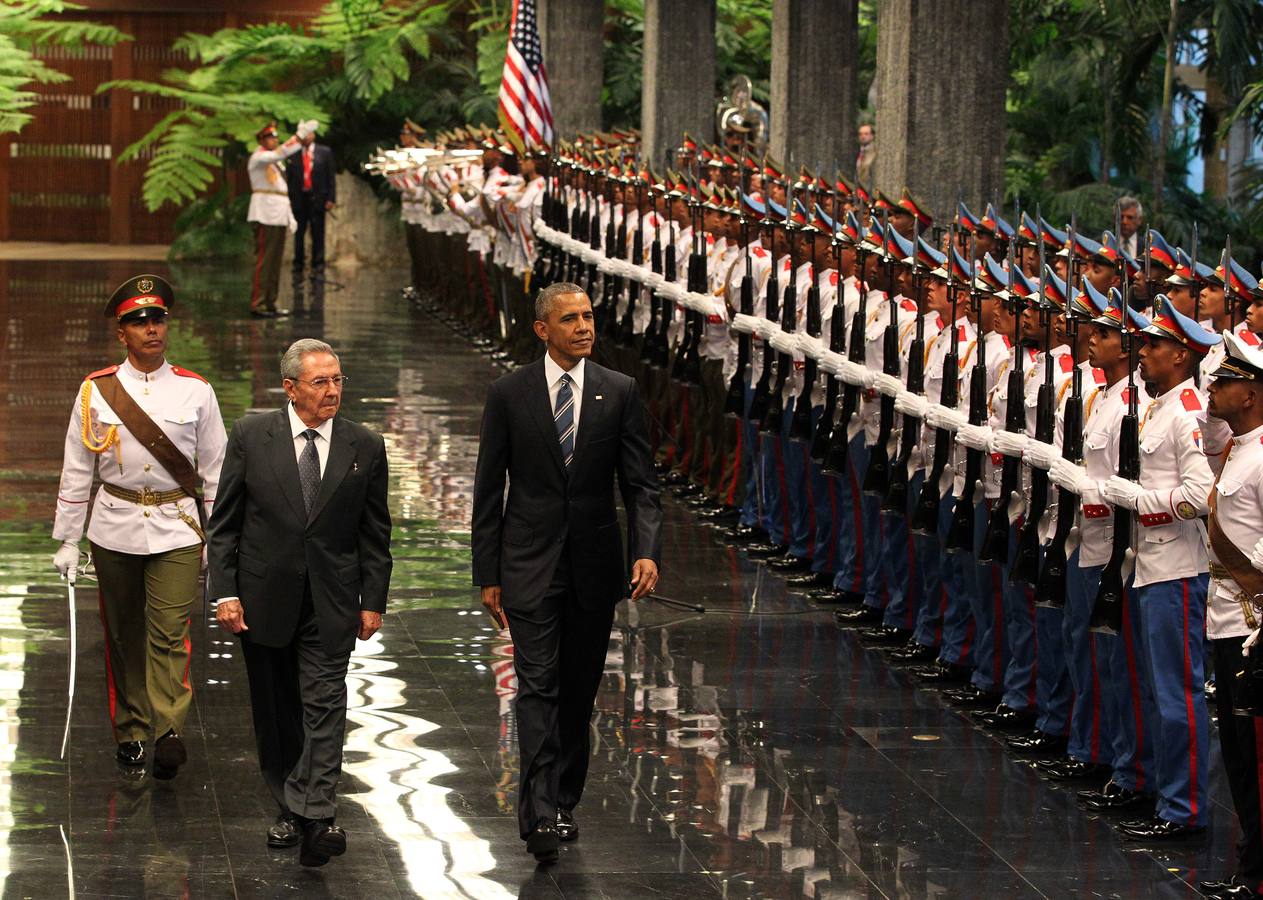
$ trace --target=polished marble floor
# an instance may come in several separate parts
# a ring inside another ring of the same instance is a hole
[[[706,605],[702,616],[647,603],[619,610],[593,727],[598,739],[587,796],[577,811],[583,834],[550,870],[537,870],[516,835],[512,646],[479,612],[468,578],[470,496],[481,398],[498,369],[431,316],[409,311],[396,293],[402,271],[330,272],[328,284],[284,288],[282,302],[302,310],[294,319],[259,323],[246,317],[244,274],[143,264],[140,268],[172,275],[179,293],[169,356],[214,382],[226,419],[279,403],[278,352],[296,336],[320,336],[339,349],[349,381],[344,413],[383,431],[390,456],[396,563],[390,613],[381,634],[357,647],[349,679],[351,701],[339,822],[349,831],[349,853],[319,871],[299,868],[294,852],[269,851],[262,840],[271,807],[254,763],[244,671],[236,645],[202,609],[195,616],[190,762],[173,783],[123,776],[111,760],[96,592],[86,583],[75,591],[78,668],[68,755],[59,757],[67,700],[68,614],[66,591],[51,570],[50,521],[70,403],[83,375],[120,357],[101,307],[111,288],[138,268],[125,262],[0,262],[0,305],[6,326],[0,369],[0,878],[3,897],[649,898],[833,898],[1188,897],[1190,882],[1227,872],[1237,832],[1223,780],[1215,770],[1213,828],[1204,839],[1162,849],[1123,844],[1104,820],[1080,812],[1070,791],[1044,782],[960,716],[785,588],[783,582],[724,547],[669,500],[663,594]]]

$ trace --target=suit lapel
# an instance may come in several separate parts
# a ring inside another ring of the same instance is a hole
[[[331,435],[329,454],[318,492],[309,515],[306,519],[309,526],[315,520],[341,483],[355,458],[355,441],[346,425],[335,417]]]
[[[274,474],[286,498],[299,521],[304,523],[307,519],[302,503],[302,490],[292,436],[290,432],[287,408],[282,408],[275,416],[269,435],[271,446],[269,455]]]
[[[549,403],[549,392],[542,358],[532,365],[527,375],[524,402],[540,430],[544,443],[549,449],[549,455],[564,477],[566,469],[562,456],[555,423]]]

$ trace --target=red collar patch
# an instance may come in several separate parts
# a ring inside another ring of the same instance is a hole
[[[198,373],[173,365],[172,368],[173,373],[179,376],[193,378],[208,384],[206,379]]]
[[[1200,399],[1196,391],[1190,388],[1182,390],[1180,398],[1186,410],[1192,412],[1200,411],[1202,407]]]
[[[119,365],[113,365],[93,372],[85,377],[89,380],[116,373],[119,368]]]
[[[1095,383],[1099,386],[1105,384],[1106,377],[1104,372],[1102,369],[1093,367],[1091,370]]]

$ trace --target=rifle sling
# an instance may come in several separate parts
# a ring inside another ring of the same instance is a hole
[[[205,516],[201,500],[200,479],[191,462],[170,440],[162,430],[122,386],[116,375],[111,374],[94,379],[94,383],[104,400],[116,413],[130,432],[163,467],[188,495],[194,499],[201,525],[205,529]]]

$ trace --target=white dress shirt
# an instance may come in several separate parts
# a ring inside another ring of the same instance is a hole
[[[578,362],[569,372],[572,383],[571,387],[573,398],[573,421],[575,428],[575,434],[577,440],[581,412],[585,359],[581,358]],[[550,411],[555,412],[560,385],[561,376],[567,373],[546,353],[544,357],[545,378],[548,389]]]
[[[1225,538],[1248,555],[1263,534],[1263,426],[1232,439],[1232,445],[1215,486],[1216,520]],[[1211,546],[1211,578],[1206,621],[1208,638],[1217,639],[1246,636],[1258,626],[1258,618],[1248,597],[1234,579],[1221,567]]]
[[[329,418],[314,429],[318,436],[314,440],[316,447],[319,463],[319,469],[322,479],[326,468],[329,451],[333,419]],[[301,460],[301,455],[305,449],[308,442],[303,433],[309,428],[297,415],[291,402],[287,407],[287,413],[293,441],[296,460]]]

